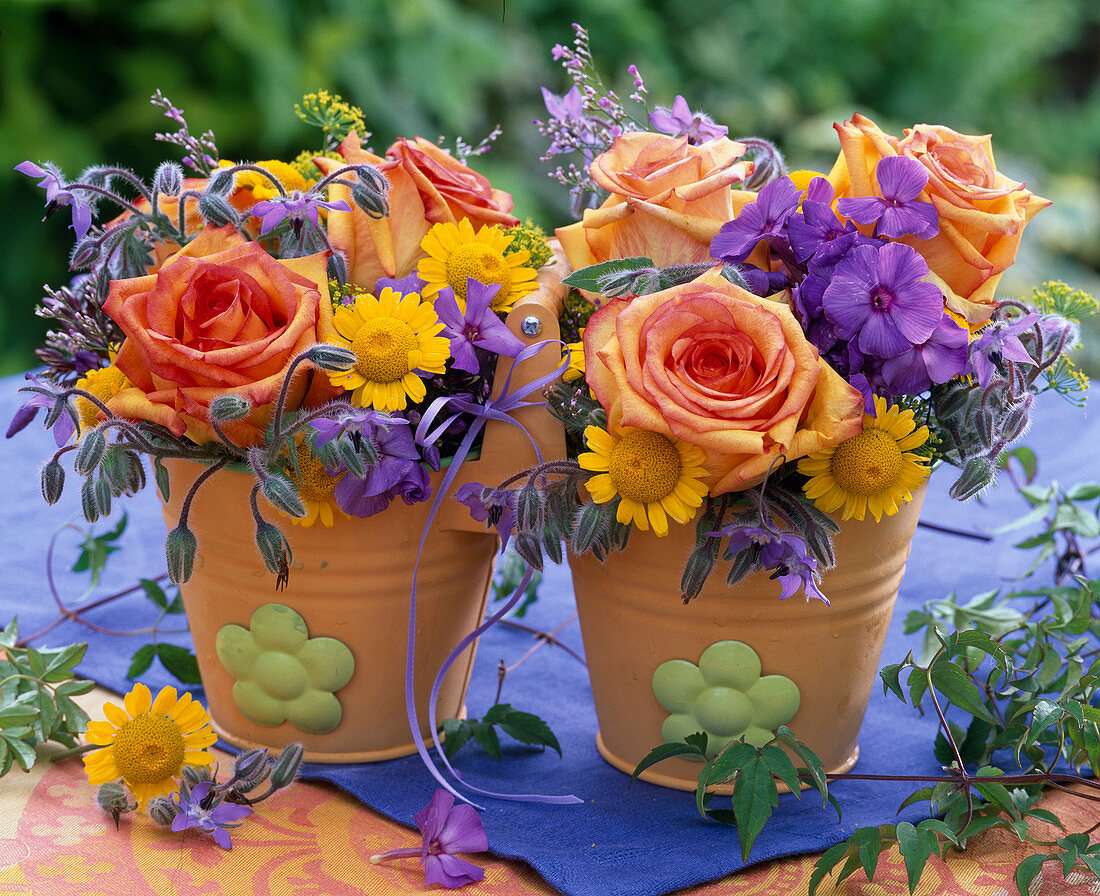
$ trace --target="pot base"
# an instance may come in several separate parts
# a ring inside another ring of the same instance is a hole
[[[418,752],[416,743],[411,742],[381,750],[354,751],[337,753],[329,752],[320,752],[308,749],[304,751],[303,761],[318,764],[350,764],[385,761],[413,755]],[[251,741],[226,731],[211,718],[210,725],[221,741],[244,750],[272,749],[270,744]],[[464,703],[455,717],[461,720],[467,719],[467,708]],[[430,736],[425,738],[431,750]],[[444,739],[441,733],[440,740]]]
[[[695,792],[698,783],[680,776],[664,773],[652,766],[639,774],[638,779],[647,783],[687,792]],[[597,731],[596,740],[597,749],[603,759],[618,770],[628,775],[633,773],[636,763],[629,762],[612,753],[605,743],[599,731]],[[825,770],[827,775],[842,774],[852,769],[859,757],[859,747],[857,743],[850,755],[836,767]],[[723,784],[712,787],[710,791],[719,796],[731,796],[734,788],[734,784]],[[781,793],[790,793],[790,789],[784,782],[776,781],[777,790]],[[803,785],[800,789],[808,789],[808,785]]]

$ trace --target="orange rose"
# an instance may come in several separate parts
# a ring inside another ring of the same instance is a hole
[[[689,145],[686,137],[679,138],[646,132],[629,132],[619,137],[609,150],[592,161],[589,170],[596,183],[611,194],[599,209],[587,209],[581,221],[555,231],[574,270],[613,259],[640,256],[650,257],[658,267],[710,260],[709,243],[722,224],[734,217],[730,185],[741,181],[754,170],[751,161],[735,161],[745,153],[745,145],[721,137],[697,146]]]
[[[324,253],[290,260],[275,260],[254,243],[247,242],[230,226],[205,230],[152,275],[113,282],[103,308],[126,333],[114,364],[133,384],[107,402],[113,412],[124,418],[151,420],[202,445],[217,438],[209,423],[209,403],[220,394],[235,393],[249,400],[254,409],[242,419],[226,422],[222,428],[237,444],[250,445],[259,442],[288,364],[300,352],[335,335]],[[300,375],[297,390],[291,390],[289,407],[322,402],[336,396],[326,376],[314,376],[309,396],[301,394],[309,378]]]
[[[829,177],[839,198],[879,195],[874,173],[880,159],[888,155],[908,155],[926,167],[930,179],[920,198],[933,203],[940,216],[940,234],[926,241],[908,237],[903,239],[924,257],[931,271],[945,289],[948,307],[966,318],[972,329],[988,320],[995,307],[994,291],[1003,272],[1013,263],[1025,225],[1050,202],[1026,190],[1023,184],[1009,179],[996,169],[989,136],[967,136],[943,126],[918,125],[906,131],[902,139],[885,134],[870,120],[858,114],[846,123],[834,125],[840,137],[841,153]]]
[[[374,220],[356,206],[347,187],[335,185],[330,189],[330,200],[344,199],[354,209],[350,212],[330,211],[328,217],[328,234],[333,246],[347,257],[349,281],[373,290],[378,277],[402,277],[414,271],[418,261],[426,256],[419,245],[433,224],[444,222],[454,223],[468,218],[476,229],[485,225],[515,226],[521,222],[510,214],[513,204],[510,194],[492,187],[488,180],[432,143],[419,137],[398,140],[386,151],[387,160],[362,149],[357,135],[352,131],[338,149],[344,161],[320,158],[314,161],[327,174],[347,164],[369,164],[377,168],[390,184],[388,217]]]
[[[789,461],[837,443],[862,431],[863,396],[822,361],[786,305],[752,295],[711,273],[693,282],[629,300],[616,299],[594,312],[583,334],[586,376],[595,396],[611,416],[621,412],[621,424],[674,436],[704,449],[712,496],[742,490],[758,484],[781,454]]]

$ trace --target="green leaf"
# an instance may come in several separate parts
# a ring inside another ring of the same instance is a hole
[[[778,792],[768,764],[758,755],[744,764],[735,784],[732,799],[733,810],[736,817],[742,860],[747,861],[755,840],[778,804]]]
[[[1034,854],[1024,859],[1017,867],[1014,877],[1017,888],[1021,894],[1027,894],[1032,883],[1040,871],[1043,864],[1050,856],[1039,854]]]
[[[981,718],[991,723],[996,723],[996,719],[984,704],[980,693],[975,683],[960,667],[947,660],[940,659],[934,662],[929,671],[930,683],[955,706],[969,713],[973,716]]]
[[[883,693],[893,692],[902,703],[905,703],[905,697],[900,684],[900,672],[904,668],[904,664],[894,664],[885,666],[879,671],[879,675],[883,682]]]
[[[796,769],[788,754],[777,746],[769,745],[761,748],[761,756],[773,776],[778,777],[796,797],[801,798],[798,774]]]
[[[642,269],[655,267],[654,262],[646,257],[629,257],[595,264],[574,272],[561,280],[566,285],[593,292],[603,292],[600,280],[610,275],[633,273]]]
[[[133,655],[131,659],[131,663],[126,674],[128,678],[133,679],[143,674],[149,669],[156,654],[156,647],[152,644],[146,644],[139,648]]]
[[[13,704],[0,709],[0,728],[28,725],[38,718],[40,710],[35,706],[24,703]]]
[[[168,606],[168,600],[164,591],[157,582],[147,579],[140,579],[139,583],[144,593],[145,597],[159,609],[166,610]]]
[[[25,772],[30,770],[36,760],[36,753],[32,745],[22,739],[11,736],[9,732],[0,732],[0,737],[11,752],[15,760]],[[10,764],[6,764],[5,773]]]
[[[701,751],[697,744],[685,742],[671,743],[662,744],[654,748],[640,761],[631,774],[630,783],[632,784],[641,773],[653,765],[666,759],[681,755],[705,758],[705,745]]]
[[[1071,502],[1067,501],[1058,506],[1051,528],[1055,530],[1067,530],[1084,538],[1094,538],[1100,535],[1100,519],[1094,514],[1082,508]]]
[[[896,833],[898,846],[906,866],[909,891],[913,892],[933,851],[927,836],[923,835],[918,829],[908,822],[899,822],[896,827]],[[936,838],[931,834],[933,842]]]
[[[471,731],[474,741],[493,758],[499,761],[502,757],[498,736],[492,725],[481,722],[473,722],[471,726]]]
[[[76,562],[72,568],[73,572],[89,572],[91,576],[91,585],[97,586],[109,555],[120,548],[114,544],[122,535],[127,525],[127,518],[124,513],[115,528],[101,535],[96,536],[89,532],[81,547],[81,551]]]
[[[169,644],[156,644],[156,654],[167,671],[183,684],[201,684],[202,682],[196,658],[192,652],[186,648]]]
[[[520,742],[533,745],[549,747],[562,756],[560,744],[547,723],[536,715],[512,709],[504,718],[500,719],[498,723],[501,729],[511,737]]]
[[[56,692],[59,696],[71,697],[78,696],[91,692],[95,688],[96,684],[94,681],[86,679],[74,679],[62,683],[57,687]]]
[[[443,745],[446,758],[451,759],[470,739],[472,735],[472,727],[469,720],[461,720],[454,718],[449,718],[444,720],[442,724],[444,735],[444,741]]]
[[[846,856],[850,848],[848,842],[843,842],[826,850],[814,865],[814,870],[808,883],[808,896],[815,896],[818,886]]]

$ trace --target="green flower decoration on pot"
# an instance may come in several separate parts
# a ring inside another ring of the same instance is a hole
[[[234,702],[243,714],[257,724],[273,727],[286,722],[308,733],[321,734],[334,730],[342,719],[342,707],[334,692],[346,685],[352,676],[355,663],[351,650],[339,640],[328,637],[310,638],[305,620],[295,610],[283,604],[267,603],[253,612],[248,629],[235,624],[225,625],[216,636],[216,653],[224,668],[236,680],[232,690]]]
[[[727,640],[716,642],[704,650],[697,664],[681,659],[665,661],[653,672],[652,685],[657,700],[671,715],[662,723],[661,734],[666,743],[681,743],[686,736],[703,730],[708,736],[707,759],[712,758],[731,740],[742,737],[753,746],[762,746],[774,737],[774,729],[790,721],[800,706],[800,693],[794,681],[782,675],[761,675],[761,662],[754,648],[742,642]]]

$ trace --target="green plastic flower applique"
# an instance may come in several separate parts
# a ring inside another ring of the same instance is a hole
[[[662,723],[661,734],[665,743],[680,743],[689,735],[703,730],[708,734],[707,758],[713,758],[730,740],[742,737],[749,743],[760,748],[773,738],[775,728],[790,721],[800,706],[800,694],[795,682],[782,675],[761,675],[761,662],[753,647],[740,641],[727,640],[714,643],[704,650],[697,665],[681,658],[664,662],[653,672],[652,685],[656,699],[671,715]]]
[[[260,725],[275,726],[286,722],[308,733],[321,734],[334,730],[342,719],[342,707],[334,692],[345,686],[352,677],[355,663],[351,650],[339,640],[328,637],[309,638],[306,622],[293,608],[278,603],[267,603],[253,612],[248,629],[234,623],[221,628],[216,637],[216,653],[223,666],[235,680],[232,693],[235,704],[245,716]]]

